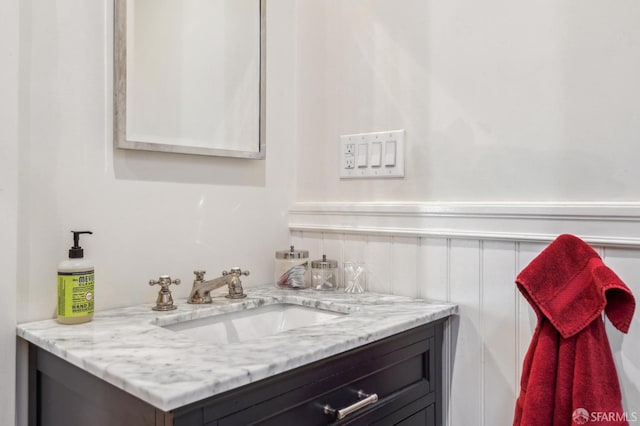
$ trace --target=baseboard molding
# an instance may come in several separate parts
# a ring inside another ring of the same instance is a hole
[[[359,234],[416,237],[436,237],[508,241],[549,242],[559,234],[568,233],[579,236],[591,244],[606,247],[625,247],[640,248],[640,203],[415,203],[374,203],[300,202],[294,204],[290,210],[290,231]]]

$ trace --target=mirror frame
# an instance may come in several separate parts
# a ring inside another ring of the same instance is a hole
[[[266,0],[255,0],[260,2],[260,47],[259,118],[259,152],[246,151],[164,144],[127,140],[126,133],[126,79],[127,75],[126,64],[127,55],[126,42],[126,20],[127,0],[115,0],[114,5],[114,139],[117,148],[125,149],[189,154],[228,157],[255,159],[265,159],[266,155]]]

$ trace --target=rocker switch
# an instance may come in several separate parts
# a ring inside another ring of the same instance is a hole
[[[362,143],[358,145],[357,161],[357,167],[362,168],[366,168],[368,163],[368,158],[367,160],[368,152],[368,144],[364,143]]]
[[[382,149],[382,143],[380,142],[374,142],[372,143],[371,152],[371,167],[380,167],[381,165]]]
[[[389,141],[385,142],[385,150],[384,165],[387,167],[394,167],[396,164],[396,141]]]

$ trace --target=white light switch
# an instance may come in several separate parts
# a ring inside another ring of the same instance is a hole
[[[381,165],[382,147],[382,143],[380,142],[374,142],[372,143],[371,154],[371,167],[380,167]]]
[[[396,164],[396,141],[389,141],[385,142],[385,158],[384,163],[385,167],[394,167]]]
[[[340,135],[339,161],[340,179],[370,179],[403,178],[405,163],[404,156],[405,130],[393,130],[377,132]]]
[[[364,143],[362,143],[358,145],[357,166],[357,167],[362,168],[363,168],[367,167],[368,161],[367,157],[368,155],[368,144]]]

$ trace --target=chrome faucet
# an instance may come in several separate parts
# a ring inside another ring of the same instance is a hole
[[[228,293],[225,297],[232,299],[246,298],[246,294],[244,294],[240,277],[242,275],[248,276],[250,271],[243,271],[238,267],[234,267],[228,272],[223,270],[222,276],[214,279],[205,281],[204,278],[206,271],[202,270],[198,270],[194,271],[195,276],[192,289],[188,298],[187,302],[191,304],[197,304],[212,303],[210,292],[224,286],[228,286]]]

